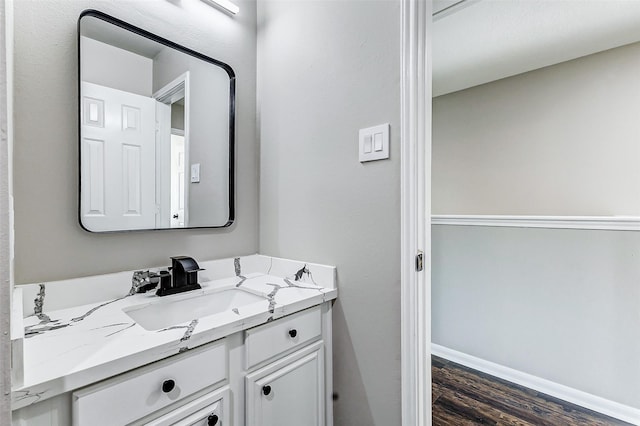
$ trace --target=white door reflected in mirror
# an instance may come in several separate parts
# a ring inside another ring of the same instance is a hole
[[[170,222],[172,228],[179,228],[184,227],[185,205],[185,161],[184,157],[185,153],[185,143],[184,136],[172,133],[171,136],[171,193],[170,197],[171,201],[171,217]]]
[[[156,222],[155,211],[155,114],[155,101],[151,98],[86,82],[82,82],[83,99],[81,152],[83,157],[82,180],[82,207],[83,223],[87,228],[104,230],[153,228]]]

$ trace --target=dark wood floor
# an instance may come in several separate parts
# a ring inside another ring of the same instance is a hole
[[[432,393],[433,425],[534,425],[538,426],[581,425],[629,425],[620,421],[518,385],[494,377],[438,357],[432,356]]]

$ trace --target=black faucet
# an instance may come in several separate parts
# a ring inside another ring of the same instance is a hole
[[[160,271],[160,287],[157,291],[155,295],[164,296],[183,292],[202,288],[198,283],[197,272],[202,270],[193,258],[185,256],[171,257],[172,265],[170,269],[171,273],[164,271]]]

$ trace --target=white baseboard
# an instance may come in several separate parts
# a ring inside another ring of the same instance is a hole
[[[434,355],[482,372],[537,391],[571,403],[635,425],[640,425],[640,410],[629,406],[625,405],[575,389],[513,369],[432,343],[430,352]]]

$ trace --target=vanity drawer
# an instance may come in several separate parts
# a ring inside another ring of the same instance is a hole
[[[107,426],[128,424],[169,405],[206,387],[221,382],[227,378],[227,352],[225,340],[207,345],[130,372],[74,392],[72,401],[73,409],[73,425]]]
[[[321,337],[322,332],[321,319],[321,308],[318,306],[245,331],[245,341],[247,369],[266,361],[279,354],[302,346]]]
[[[144,421],[145,426],[206,426],[210,425],[219,426],[227,426],[231,425],[230,418],[230,403],[229,405],[230,394],[229,387],[225,386],[224,388],[220,389],[174,409],[170,412],[162,416],[151,421]]]

